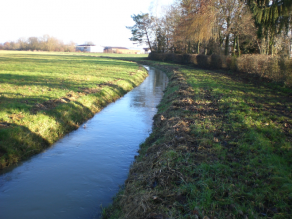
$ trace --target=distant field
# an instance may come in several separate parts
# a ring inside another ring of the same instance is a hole
[[[104,54],[72,53],[27,52],[4,51],[0,51],[0,169],[41,151],[50,145],[70,131],[77,128],[80,124],[90,118],[103,107],[108,103],[118,98],[142,82],[147,75],[146,70],[132,62],[96,57],[91,56],[99,56]],[[136,55],[136,57],[145,57],[145,55]],[[123,55],[124,58],[130,55]]]
[[[97,57],[108,57],[121,59],[125,60],[134,61],[140,61],[145,58],[148,57],[148,54],[119,54],[101,53],[71,53],[74,55],[88,56]]]

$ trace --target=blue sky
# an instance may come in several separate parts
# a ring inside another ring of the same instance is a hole
[[[0,22],[1,26],[0,43],[8,41],[15,41],[21,37],[27,38],[32,36],[39,37],[48,34],[62,40],[66,43],[72,41],[76,43],[81,44],[87,41],[91,41],[98,45],[105,46],[121,46],[132,47],[133,45],[129,38],[131,37],[130,30],[126,29],[125,26],[131,26],[134,24],[131,17],[132,14],[137,14],[141,12],[147,13],[151,4],[158,3],[158,7],[172,3],[174,0],[82,0],[3,0],[1,4]]]

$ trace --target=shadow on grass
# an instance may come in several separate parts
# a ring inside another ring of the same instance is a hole
[[[73,103],[61,104],[50,110],[40,110],[37,114],[42,117],[43,125],[41,126],[51,126],[41,137],[41,135],[25,126],[14,123],[9,123],[4,127],[0,127],[0,169],[27,158],[35,154],[39,153],[59,139],[68,133],[78,128],[80,124],[93,116],[95,112],[77,101]],[[105,105],[107,101],[96,103],[100,105]],[[33,121],[37,123],[41,121]],[[57,125],[52,125],[52,122]]]
[[[31,156],[40,152],[45,148],[47,148],[50,144],[48,141],[39,135],[33,132],[28,128],[24,126],[15,124],[16,123],[10,123],[8,127],[0,128],[0,169],[10,165],[16,163],[21,160],[24,160]]]

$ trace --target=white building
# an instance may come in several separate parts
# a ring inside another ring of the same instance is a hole
[[[91,45],[83,44],[85,45],[77,45],[76,47],[76,51],[87,52],[98,53],[102,53],[104,49],[105,48],[101,46]]]
[[[130,48],[126,48],[131,51],[135,51],[135,54],[144,54],[145,53],[144,50],[145,49],[133,47],[128,47]]]
[[[145,54],[147,54],[151,53],[151,52],[150,48],[143,48]]]

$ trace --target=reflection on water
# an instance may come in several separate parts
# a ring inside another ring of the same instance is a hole
[[[168,80],[165,74],[157,70],[146,67],[149,71],[149,75],[143,83],[120,99],[109,105],[85,124],[56,143],[52,148],[9,170],[5,170],[0,177],[0,218],[6,219],[27,218],[43,218],[93,218],[99,215],[100,205],[107,206],[117,191],[120,185],[124,183],[128,173],[129,167],[137,152],[140,143],[144,141],[151,131],[152,119],[156,112],[156,107],[161,99]]]

